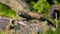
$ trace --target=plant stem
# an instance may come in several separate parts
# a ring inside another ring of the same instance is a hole
[[[58,22],[57,17],[58,19],[57,14],[58,13],[55,13],[56,19],[56,31],[58,28]]]

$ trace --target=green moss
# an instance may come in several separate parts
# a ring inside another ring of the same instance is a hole
[[[11,8],[6,5],[0,3],[0,16],[4,16],[11,17],[15,17],[16,16],[16,12],[11,9]]]

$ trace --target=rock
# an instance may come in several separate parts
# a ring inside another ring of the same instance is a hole
[[[16,34],[14,33],[19,34],[37,34],[39,32],[43,32],[43,33],[51,27],[49,26],[47,21],[43,21],[43,22],[39,20],[34,19],[32,20],[26,21],[18,20],[20,19],[13,21],[15,20],[13,20],[9,18],[4,17],[0,17],[0,30],[1,32],[5,32],[8,31],[7,34]],[[13,27],[12,28],[12,26],[13,26]]]
[[[47,30],[51,28],[52,30],[53,26],[52,29],[49,25],[48,27],[47,21],[41,22],[43,21],[35,20],[36,19],[28,21],[23,21],[19,20],[15,22],[14,23],[14,29],[12,29],[7,33],[10,34],[16,34],[14,33],[19,34],[37,34],[38,32],[42,32],[43,33]]]
[[[45,31],[49,29],[49,26],[48,26],[46,21],[42,22],[41,22],[37,20],[32,20],[27,22],[25,21],[20,21],[18,22],[20,27],[20,29],[19,27],[16,31],[16,34],[36,34],[40,31],[44,32]],[[44,23],[45,23],[45,24],[44,25]]]
[[[4,32],[10,29],[11,23],[11,19],[9,18],[4,17],[0,17],[0,32]]]

